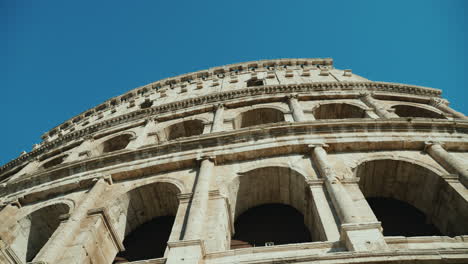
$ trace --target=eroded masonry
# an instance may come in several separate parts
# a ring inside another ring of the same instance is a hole
[[[334,69],[332,59],[281,59],[234,64],[166,79],[137,88],[72,118],[43,135],[43,142],[0,168],[0,263],[96,264],[127,263],[207,264],[256,263],[468,263],[468,118],[456,111],[442,98],[440,90],[411,85],[370,81],[347,70]]]

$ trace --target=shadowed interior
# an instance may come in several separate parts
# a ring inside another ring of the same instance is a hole
[[[199,135],[203,133],[204,126],[202,121],[200,120],[189,120],[187,121],[186,121],[174,124],[165,129],[167,138],[169,140],[173,140],[178,138],[194,136],[195,135]]]
[[[366,199],[378,220],[382,222],[383,234],[386,236],[404,236],[408,237],[415,236],[439,236],[443,234],[432,224],[428,223],[425,214],[410,204],[390,198],[372,197]]]
[[[265,124],[281,122],[285,121],[283,112],[279,110],[272,108],[258,108],[260,109],[255,109],[244,112],[239,115],[235,120],[235,124],[236,128],[241,128],[248,127]]]
[[[396,105],[391,108],[395,109],[395,114],[396,114],[400,117],[414,117],[431,118],[442,119],[446,119],[442,114],[422,108],[413,106],[405,105]]]
[[[275,245],[309,242],[311,241],[311,235],[304,223],[304,216],[294,208],[290,206],[282,204],[267,204],[252,208],[240,215],[235,223],[235,228],[236,232],[231,241],[231,249],[256,246],[265,246],[265,243],[271,242]]]
[[[366,198],[370,199],[370,205],[378,209],[374,213],[384,226],[389,226],[391,231],[396,223],[386,223],[394,221],[408,225],[417,219],[422,219],[419,223],[432,223],[442,234],[451,236],[468,234],[468,205],[462,196],[440,176],[429,169],[416,164],[401,160],[383,159],[364,162],[358,166],[356,176],[360,178],[359,186]],[[406,227],[400,226],[399,235],[410,236],[414,234],[404,232]],[[423,231],[419,234],[430,234],[429,230]],[[438,235],[440,232],[435,232],[430,235]],[[418,210],[410,210],[411,206]],[[399,219],[401,215],[405,220]],[[389,212],[383,212],[388,208]],[[419,215],[424,213],[424,217]]]
[[[332,103],[330,104],[325,104],[321,105],[313,111],[313,116],[314,114],[315,119],[337,119],[358,118],[363,118],[367,116],[364,110],[356,106],[348,104],[342,103]]]

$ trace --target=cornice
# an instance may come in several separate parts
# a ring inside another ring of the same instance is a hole
[[[262,148],[259,144],[261,140],[271,139],[278,143],[282,137],[292,149],[292,143],[286,140],[294,136],[296,144],[304,144],[304,149],[315,141],[319,140],[327,143],[336,145],[346,143],[329,141],[336,139],[337,133],[360,132],[366,137],[358,139],[353,136],[353,143],[371,141],[371,133],[375,132],[379,141],[384,143],[396,132],[400,133],[392,140],[401,143],[400,145],[391,143],[393,147],[403,146],[410,147],[406,140],[411,140],[419,144],[413,144],[419,149],[423,149],[425,140],[435,136],[434,140],[447,141],[451,147],[455,146],[468,148],[468,141],[462,135],[468,135],[468,121],[460,120],[455,121],[427,119],[414,119],[410,121],[403,119],[380,120],[376,119],[361,119],[357,120],[314,121],[290,123],[286,122],[236,130],[201,135],[167,142],[160,144],[148,145],[138,149],[133,149],[90,158],[85,160],[64,164],[46,171],[38,172],[17,180],[0,189],[0,196],[7,195],[32,187],[62,179],[77,173],[86,173],[81,169],[86,167],[88,171],[100,170],[115,165],[115,160],[119,160],[123,164],[130,162],[155,158],[174,157],[185,159],[193,154],[195,159],[200,148],[206,150],[208,156],[217,156],[222,164],[226,161],[226,157],[216,152],[216,148],[221,148],[223,153],[228,153],[239,151],[247,151],[242,146],[250,146],[249,142],[253,140],[257,141],[257,149]],[[409,132],[413,135],[404,137],[401,133]],[[450,138],[436,136],[447,134],[451,134]],[[177,161],[181,165],[190,163]],[[268,146],[268,141],[264,141],[264,145]],[[386,137],[383,133],[389,133]],[[301,137],[299,141],[296,137]]]
[[[431,97],[439,97],[442,90],[411,85],[381,82],[373,82],[367,81],[365,82],[322,82],[298,84],[278,85],[269,85],[215,93],[202,96],[169,103],[145,109],[141,109],[93,124],[80,130],[74,131],[59,137],[49,142],[43,142],[41,146],[28,153],[24,154],[0,167],[0,173],[24,162],[32,159],[44,153],[49,150],[73,140],[90,135],[101,130],[121,124],[156,115],[208,104],[217,104],[232,100],[255,96],[297,93],[300,95],[314,92],[333,91],[368,91],[415,95],[422,96],[427,96],[429,101]]]

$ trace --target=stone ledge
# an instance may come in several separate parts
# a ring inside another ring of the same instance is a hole
[[[43,153],[51,148],[64,143],[99,131],[105,128],[145,118],[154,115],[200,105],[223,102],[228,100],[237,99],[259,95],[280,94],[321,91],[340,88],[340,89],[361,91],[359,90],[366,89],[400,94],[403,93],[436,97],[440,96],[441,92],[440,90],[418,86],[414,86],[401,84],[380,82],[327,82],[323,83],[310,83],[262,86],[251,88],[215,93],[199,97],[182,100],[167,104],[146,109],[142,109],[94,124],[81,130],[74,131],[45,144],[15,159],[0,167],[0,173],[24,161],[29,160]]]

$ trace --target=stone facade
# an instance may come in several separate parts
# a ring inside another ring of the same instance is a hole
[[[334,69],[332,59],[282,59],[234,64],[166,79],[140,87],[110,100],[67,121],[43,135],[43,142],[0,168],[0,263],[147,263],[187,264],[268,263],[468,263],[468,117],[449,107],[440,90],[410,85],[370,81],[347,70]]]

